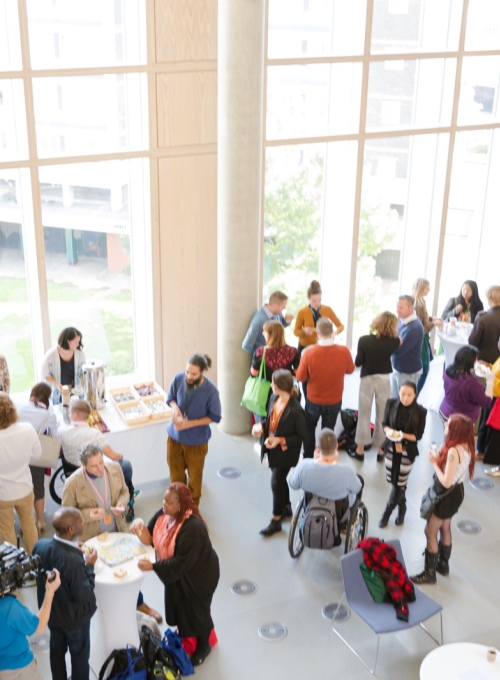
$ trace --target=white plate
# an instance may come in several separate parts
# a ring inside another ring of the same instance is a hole
[[[492,373],[490,368],[485,366],[482,364],[475,364],[474,371],[476,376],[482,378],[486,378]]]
[[[121,568],[120,567],[116,567],[111,569],[111,576],[113,581],[116,582],[123,582],[129,579],[131,575],[131,573],[130,569],[126,569],[126,575],[120,578],[116,577],[114,572]]]
[[[402,432],[400,432],[398,437],[396,438],[394,438],[388,434],[386,435],[389,440],[393,442],[398,442],[402,441],[403,437],[402,436]]]

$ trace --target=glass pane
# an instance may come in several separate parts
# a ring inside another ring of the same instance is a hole
[[[140,212],[135,203],[141,203],[144,188],[140,180],[144,161],[134,160],[47,166],[40,168],[42,215],[44,230],[51,334],[54,345],[61,330],[68,326],[75,326],[82,332],[86,357],[101,359],[106,363],[106,376],[132,372],[135,366],[132,291],[132,243],[135,233],[141,238]]]
[[[20,44],[19,27],[18,4],[16,0],[0,0],[0,71],[19,70],[22,66]]]
[[[108,74],[99,76],[34,78],[34,103],[38,153],[40,157],[97,154],[146,148],[148,143],[147,120],[147,83],[145,74]]]
[[[361,64],[333,64],[298,66],[277,66],[268,68],[267,123],[267,139],[277,139],[357,132],[359,127],[359,112],[361,85]]]
[[[411,126],[424,127],[439,125],[450,125],[456,64],[456,59],[423,59],[421,60],[389,60],[370,64],[367,117],[367,130],[373,130],[390,128],[394,129]]]
[[[462,8],[462,0],[394,0],[374,0],[373,24],[372,29],[371,50],[373,54],[420,52],[454,50],[458,48]]]
[[[500,4],[495,0],[469,0],[465,45],[465,50],[498,50],[500,45]]]
[[[498,269],[498,211],[495,218],[495,228],[487,242],[483,244],[493,255],[493,266],[489,269],[478,268],[478,257],[481,244],[487,183],[489,175],[491,192],[497,193],[499,180],[498,169],[498,162],[495,162],[496,173],[492,174],[490,168],[492,157],[492,132],[485,130],[458,132],[455,142],[442,267],[442,280],[439,299],[439,313],[450,298],[457,295],[464,280],[470,279],[475,280],[482,279],[483,284],[480,288],[480,296],[485,305],[484,289],[496,281]],[[499,152],[497,136],[496,152]],[[489,213],[489,222],[491,227],[491,213]]]
[[[322,56],[350,55],[363,54],[366,10],[366,0],[269,0],[268,58],[284,58]]]
[[[458,115],[458,125],[487,123],[491,121],[498,121],[499,117],[498,96],[500,73],[500,56],[490,57],[468,57],[463,59],[462,76]]]
[[[319,276],[319,254],[323,197],[323,176],[325,160],[325,144],[284,147],[268,148],[266,152],[266,170],[264,236],[264,299],[274,290],[284,290],[289,297],[289,308],[295,311],[305,305],[305,292],[311,279]]]
[[[411,292],[412,282],[417,278],[427,276],[431,281],[431,292],[434,285],[432,274],[435,270],[442,211],[442,205],[448,146],[448,135],[421,135],[414,137],[391,138],[368,140],[365,147],[357,264],[353,344],[355,348],[359,336],[367,333],[371,321],[376,314],[385,310],[394,311],[398,294]],[[432,292],[426,303],[432,309]]]
[[[146,63],[145,14],[145,0],[108,0],[104,2],[97,0],[66,0],[59,2],[52,0],[27,0],[31,64],[34,69],[102,66]]]
[[[28,158],[27,131],[26,123],[25,102],[23,84],[22,80],[18,80],[0,79],[0,161],[22,160]]]
[[[35,374],[32,347],[30,315],[23,248],[22,244],[23,234],[23,221],[21,189],[19,171],[12,169],[0,170],[0,267],[1,273],[0,300],[1,354],[5,355],[9,368],[11,384],[10,392],[18,392],[31,389],[35,381]]]

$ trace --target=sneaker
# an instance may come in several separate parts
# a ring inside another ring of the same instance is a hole
[[[486,474],[492,477],[500,477],[500,466],[496,466],[485,470],[485,474]]]
[[[140,489],[135,489],[133,495],[134,501],[141,496],[142,492],[142,490]]]

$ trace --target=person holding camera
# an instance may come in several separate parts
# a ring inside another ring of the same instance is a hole
[[[0,680],[43,680],[39,671],[27,638],[34,634],[43,634],[46,630],[55,593],[61,584],[59,571],[54,569],[55,578],[50,582],[51,574],[47,573],[45,577],[45,595],[38,616],[34,614],[10,592],[0,593],[0,628],[2,632],[0,636]]]
[[[84,524],[82,513],[76,507],[62,507],[55,512],[52,523],[56,532],[54,538],[38,540],[34,548],[34,554],[38,555],[41,561],[41,566],[46,569],[57,566],[62,576],[62,587],[55,597],[49,620],[50,638],[50,663],[53,680],[67,680],[65,656],[69,648],[71,658],[72,680],[89,680],[90,632],[90,621],[97,608],[96,598],[94,592],[95,583],[94,566],[97,559],[97,551],[88,549],[83,552],[83,546],[76,540],[83,534]],[[40,575],[37,579],[37,594],[39,603],[44,599],[47,585]]]

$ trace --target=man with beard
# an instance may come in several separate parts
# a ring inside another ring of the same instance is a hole
[[[201,497],[202,480],[205,457],[208,451],[208,441],[211,436],[210,423],[221,421],[221,405],[218,389],[204,374],[213,365],[209,356],[201,354],[194,354],[188,360],[185,371],[176,374],[170,386],[167,397],[167,404],[172,408],[172,418],[167,427],[167,460],[170,471],[171,482],[180,482],[188,485],[194,502],[198,505]],[[185,478],[187,470],[189,481]]]

